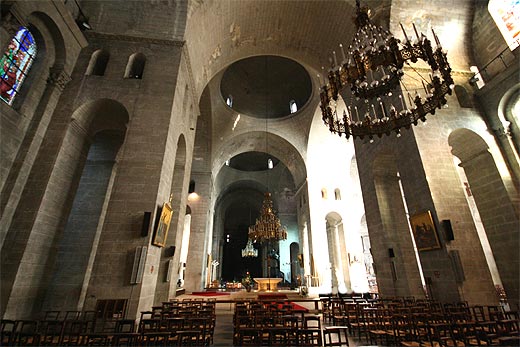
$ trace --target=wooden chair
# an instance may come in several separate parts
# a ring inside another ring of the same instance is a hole
[[[57,346],[61,344],[62,337],[64,325],[64,321],[60,320],[45,320],[41,321],[38,327],[39,337],[39,344],[43,346]]]
[[[21,346],[28,346],[39,345],[39,341],[40,337],[38,330],[39,322],[34,320],[18,320],[16,326],[16,330],[14,336],[13,344]]]
[[[322,346],[322,335],[320,331],[316,329],[300,329],[297,331],[298,341],[298,346],[305,347],[309,347]]]
[[[12,345],[14,342],[17,321],[13,320],[2,319],[0,322],[0,345],[5,346]]]
[[[234,344],[238,346],[261,346],[262,344],[261,331],[255,328],[248,328],[244,327],[239,330],[238,333],[236,342]]]
[[[178,332],[178,346],[199,346],[199,347],[203,345],[201,333],[199,330],[185,330]]]
[[[60,311],[45,311],[44,319],[42,320],[58,320],[60,315]]]
[[[83,345],[83,341],[85,336],[89,333],[89,322],[84,320],[65,320],[64,325],[63,332],[61,342],[60,344],[64,346],[70,346]]]
[[[324,338],[324,346],[349,346],[348,337],[348,326],[331,326],[329,327],[325,327],[323,332]]]

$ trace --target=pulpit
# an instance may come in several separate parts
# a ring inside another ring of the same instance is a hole
[[[277,287],[278,283],[282,281],[282,278],[254,278],[254,282],[258,283],[258,291],[262,292],[263,291],[277,291]]]

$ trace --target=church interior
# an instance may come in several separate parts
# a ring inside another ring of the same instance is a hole
[[[520,180],[520,4],[513,0],[329,0],[141,0],[5,0],[1,2],[0,167],[1,321],[43,319],[47,312],[104,312],[139,321],[143,312],[191,293],[285,291],[303,298],[340,297],[379,300],[404,298],[444,304],[463,303],[469,307],[498,307],[504,312],[519,312]]]

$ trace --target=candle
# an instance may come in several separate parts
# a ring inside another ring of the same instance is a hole
[[[357,106],[355,106],[355,110],[357,118],[358,123],[360,120]]]
[[[403,26],[401,22],[400,25],[404,35],[404,39],[405,38],[408,43],[409,41],[406,31],[405,33],[405,30]]]
[[[420,42],[420,38],[416,28],[415,23],[412,23],[413,27],[414,30],[417,38],[418,42]]]
[[[432,32],[435,39],[435,41],[438,47],[442,47],[441,46],[440,42],[436,34],[433,29],[432,27]]]
[[[343,46],[342,44],[339,44],[339,46],[341,49],[342,57],[344,62],[346,59],[346,57]]]
[[[335,66],[339,65],[337,63],[336,51],[335,53],[335,51],[331,52],[333,53],[334,65]]]
[[[405,109],[404,101],[402,95],[403,94],[399,95],[400,103],[401,101],[402,111],[405,111],[406,107]]]

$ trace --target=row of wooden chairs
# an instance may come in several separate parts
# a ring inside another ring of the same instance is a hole
[[[150,346],[155,345],[174,346],[178,345],[199,346],[209,346],[212,342],[214,325],[211,318],[171,318],[166,320],[146,319],[140,322],[136,330],[135,320],[121,319],[113,321],[106,321],[105,325],[113,328],[104,328],[99,331],[91,330],[85,320],[43,320],[39,321],[31,320],[1,320],[1,346],[73,346],[82,345],[89,346],[93,345],[102,346]]]
[[[367,304],[343,302],[332,306],[333,324],[347,326],[350,333],[373,344],[377,343],[408,346],[417,346],[425,344],[437,344],[444,346],[498,345],[513,341],[519,337],[518,321],[518,312],[504,312],[500,306],[474,306],[470,307],[465,303],[460,303],[445,305],[425,305],[417,303],[413,306],[401,305],[391,305],[382,302]]]
[[[348,336],[347,327],[322,327],[322,315],[311,314],[301,311],[294,311],[289,303],[282,301],[267,302],[263,301],[251,301],[236,304],[233,320],[234,330],[233,340],[236,346],[259,346],[263,345],[274,346],[348,346]]]

